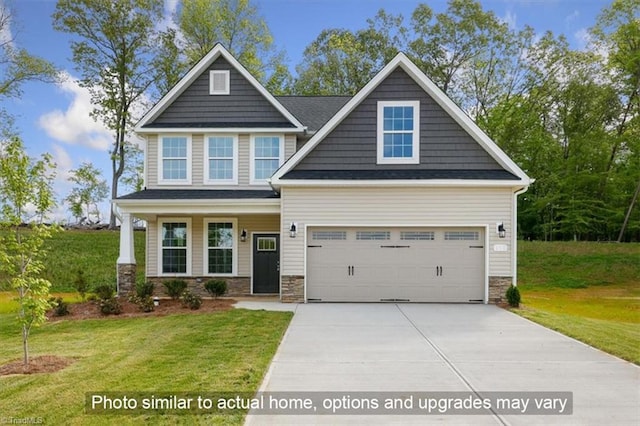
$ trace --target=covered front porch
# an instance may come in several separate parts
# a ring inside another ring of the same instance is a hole
[[[162,282],[173,279],[185,280],[194,293],[205,295],[204,284],[211,279],[226,280],[229,296],[243,296],[259,294],[280,294],[280,200],[277,194],[269,191],[179,190],[146,190],[113,200],[113,205],[121,222],[120,235],[120,252],[117,260],[118,278],[118,294],[125,295],[134,290],[137,264],[134,253],[133,224],[135,218],[142,219],[146,222],[146,239],[145,280],[156,283],[156,293],[162,295],[164,290]]]

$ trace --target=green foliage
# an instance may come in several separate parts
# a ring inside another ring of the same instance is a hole
[[[53,309],[53,314],[58,317],[65,316],[70,314],[68,307],[68,303],[64,301],[60,296],[55,298],[50,298],[49,303]]]
[[[84,274],[84,269],[78,269],[73,283],[74,287],[84,302],[86,299],[86,294],[89,290],[89,285],[87,280]]]
[[[60,229],[56,226],[43,224],[43,220],[55,205],[52,185],[55,167],[50,156],[45,154],[38,160],[31,159],[26,153],[21,140],[17,137],[13,137],[1,146],[0,157],[0,262],[0,272],[8,280],[10,287],[16,291],[19,305],[18,320],[22,328],[24,364],[29,365],[29,337],[32,327],[40,325],[46,321],[46,312],[50,309],[49,298],[51,283],[42,277],[44,269],[43,257],[47,254],[43,245]]]
[[[187,282],[183,280],[177,279],[172,280],[168,280],[163,282],[164,287],[165,286],[167,294],[173,299],[175,300],[179,299],[182,293],[187,287]]]
[[[153,282],[147,281],[140,281],[136,283],[136,294],[137,296],[142,298],[151,297],[153,294],[155,285]]]
[[[150,312],[154,311],[155,307],[154,302],[152,297],[148,295],[141,296],[136,294],[131,294],[128,299],[130,303],[136,304],[143,312]]]
[[[71,205],[71,211],[74,216],[80,222],[86,220],[90,222],[100,222],[100,213],[98,208],[98,204],[108,197],[108,186],[105,180],[101,178],[101,171],[95,168],[91,163],[84,162],[76,169],[70,171],[69,181],[75,184],[71,192],[64,200]],[[96,221],[92,221],[92,215]]]
[[[202,304],[202,297],[189,291],[190,290],[184,290],[181,294],[180,298],[184,307],[188,307],[192,310],[196,310],[200,308]]]
[[[53,17],[53,29],[73,35],[71,45],[73,60],[80,75],[80,84],[89,90],[94,108],[91,114],[113,132],[115,136],[109,155],[111,160],[113,173],[111,185],[111,194],[114,199],[117,195],[119,179],[123,175],[128,155],[128,134],[132,126],[132,107],[153,83],[156,77],[155,73],[149,71],[153,66],[152,54],[156,47],[156,35],[155,26],[162,19],[163,0],[131,0],[114,2],[99,0],[58,0]],[[111,228],[115,227],[115,216],[112,211],[110,222]]]
[[[114,286],[110,284],[102,284],[97,286],[93,289],[93,293],[97,295],[99,299],[103,300],[108,299],[109,299],[115,296],[116,290],[115,286]]]
[[[116,297],[111,297],[100,300],[99,305],[100,312],[105,315],[119,315],[122,311],[122,307],[119,301]]]
[[[205,290],[213,297],[217,298],[223,295],[227,292],[227,284],[225,280],[208,280],[204,285]]]
[[[507,301],[511,307],[519,307],[521,299],[521,296],[518,287],[512,285],[507,289],[506,293],[506,297]]]

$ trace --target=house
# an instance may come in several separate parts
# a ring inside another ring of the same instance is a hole
[[[276,97],[271,94],[219,43],[196,66],[140,120],[134,130],[145,140],[145,189],[111,201],[122,220],[118,272],[119,293],[129,292],[135,280],[132,218],[146,219],[146,277],[155,282],[182,277],[196,290],[211,278],[226,279],[230,295],[279,294],[283,302],[338,301],[367,302],[387,301],[488,303],[500,300],[508,286],[516,282],[516,198],[533,181],[401,52],[353,97]]]

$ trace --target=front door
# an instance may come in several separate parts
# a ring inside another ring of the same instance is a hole
[[[253,293],[258,294],[279,293],[279,283],[280,279],[279,264],[279,234],[253,234]]]

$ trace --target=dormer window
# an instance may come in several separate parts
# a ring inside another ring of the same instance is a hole
[[[379,101],[377,109],[377,164],[419,164],[419,128],[420,106],[419,101]]]
[[[211,70],[209,75],[210,77],[210,95],[228,95],[230,92],[230,74],[229,70]]]

